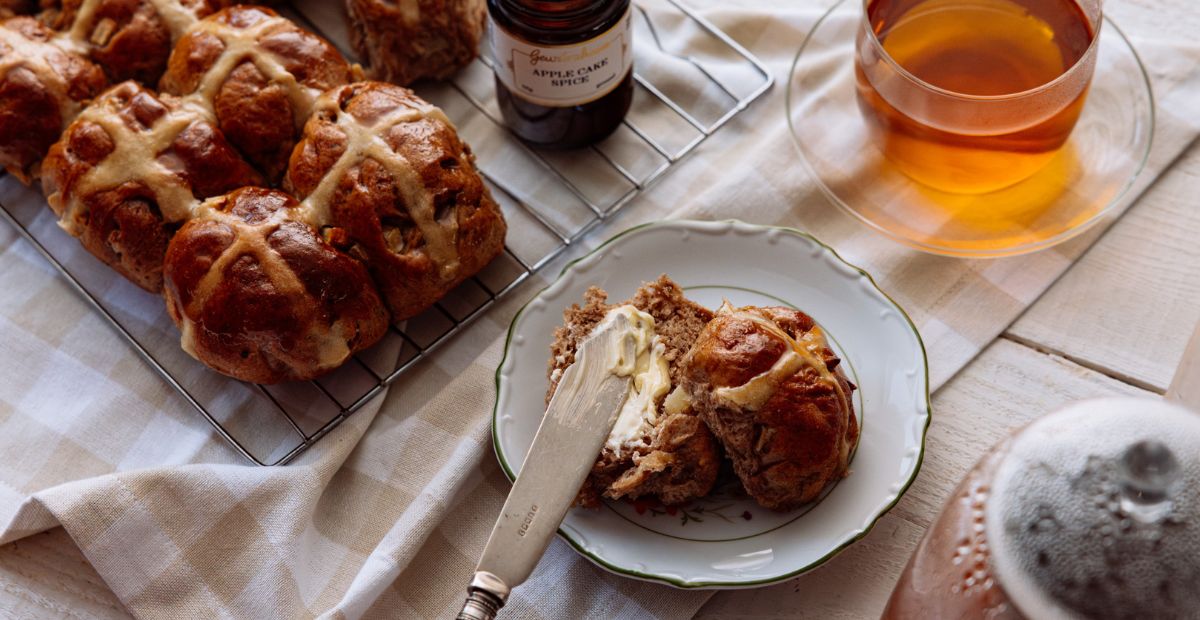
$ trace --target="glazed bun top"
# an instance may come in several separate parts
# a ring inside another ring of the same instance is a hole
[[[290,195],[274,190],[249,187],[206,201],[191,220],[171,239],[164,268],[168,309],[181,328],[183,349],[215,369],[247,381],[263,383],[311,379],[344,363],[353,353],[377,341],[388,328],[388,315],[362,263],[328,246],[313,229],[296,218],[300,206]]]
[[[278,181],[287,165],[291,151],[321,92],[354,80],[357,72],[333,46],[319,36],[303,29],[266,7],[234,6],[215,13],[188,28],[171,55],[161,86],[163,92],[191,98],[210,109],[228,140],[271,181]]]
[[[824,384],[829,390],[832,405],[842,410],[849,410],[852,406],[849,399],[851,390],[844,387],[845,377],[836,371],[841,362],[829,347],[823,332],[808,315],[790,308],[774,307],[750,307],[734,309],[727,301],[716,314],[715,319],[697,341],[692,366],[703,372],[714,388],[717,399],[727,406],[758,410],[766,406],[782,386],[800,376],[806,377],[813,383]]]
[[[63,158],[63,162],[47,166],[48,174],[44,184],[48,202],[60,216],[62,227],[73,234],[86,225],[88,196],[130,183],[144,185],[153,192],[156,209],[166,223],[181,223],[191,218],[201,199],[239,186],[262,183],[259,177],[231,150],[208,120],[208,116],[185,101],[169,96],[159,96],[131,81],[118,85],[107,91],[81,113],[51,154],[50,159]]]
[[[367,261],[397,321],[414,316],[502,251],[506,226],[500,210],[474,166],[474,156],[443,112],[407,89],[379,82],[359,82],[327,91],[318,101],[300,142],[293,152],[284,186],[302,199],[314,224],[336,228],[335,246]]]
[[[420,245],[442,274],[456,269],[458,257],[454,247],[456,220],[440,218],[434,194],[426,188],[436,179],[427,179],[425,173],[441,176],[438,170],[426,171],[424,164],[431,163],[451,172],[459,162],[441,163],[444,153],[454,151],[453,125],[440,109],[418,98],[410,90],[380,83],[358,83],[329,92],[321,99],[305,131],[304,141],[294,153],[288,180],[291,187],[317,212],[313,218],[326,222],[342,220],[339,197],[354,189],[352,179],[363,177],[366,166],[378,167],[386,187],[368,187],[366,191],[378,191],[396,199],[391,211],[409,220]],[[416,155],[430,154],[434,161],[427,162],[407,156],[407,150]]]
[[[808,315],[793,309],[778,307],[749,307],[736,309],[726,303],[701,333],[684,362],[686,377],[684,386],[698,412],[724,446],[747,492],[762,506],[779,510],[792,509],[817,498],[828,485],[845,475],[859,432],[851,397],[854,387],[840,370],[841,361],[830,349],[823,332]]]
[[[88,250],[147,291],[158,292],[162,286],[162,260],[172,231],[193,216],[200,200],[244,186],[261,183],[261,178],[225,140],[203,112],[170,95],[159,96],[130,80],[105,92],[83,111],[48,153],[42,166],[42,186],[62,229],[79,238]]]
[[[216,3],[209,0],[42,0],[43,10],[39,18],[52,28],[65,34],[60,43],[88,56],[102,67],[113,83],[131,79],[152,87],[162,74],[174,43],[192,23],[216,9]]]
[[[99,94],[107,83],[100,68],[83,56],[64,50],[52,43],[54,32],[31,17],[16,17],[0,22],[0,164],[24,183],[29,184],[36,175],[39,162],[61,133],[82,108],[85,101]]]

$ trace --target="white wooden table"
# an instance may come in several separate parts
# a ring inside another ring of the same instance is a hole
[[[981,453],[1010,430],[1075,399],[1119,394],[1151,396],[1165,392],[1191,331],[1200,318],[1200,146],[1193,144],[1136,204],[1077,264],[981,355],[934,397],[935,414],[921,474],[900,503],[862,540],[819,569],[796,580],[763,589],[718,593],[700,613],[700,618],[861,618],[879,615],[906,561],[952,488]],[[125,618],[129,615],[61,528],[0,547],[0,618]],[[1177,11],[1198,12],[1189,0],[1123,0],[1162,14],[1156,24],[1163,36],[1185,43],[1200,22],[1194,15],[1180,22]]]

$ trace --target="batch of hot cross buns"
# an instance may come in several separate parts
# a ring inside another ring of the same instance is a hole
[[[391,323],[416,316],[503,251],[506,223],[475,168],[472,154],[442,111],[396,84],[364,80],[364,69],[348,62],[330,43],[267,8],[217,0],[40,0],[0,0],[0,165],[25,184],[39,184],[62,227],[94,255],[143,289],[164,295],[169,314],[182,331],[182,347],[206,365],[238,379],[263,383],[310,379],[335,368],[382,337]],[[458,8],[439,11],[438,24],[409,23],[398,5],[380,0],[350,0],[351,38],[372,75],[402,83],[423,77],[444,77],[474,58],[486,15],[482,2],[435,1]]]

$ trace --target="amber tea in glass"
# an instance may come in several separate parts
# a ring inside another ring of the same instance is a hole
[[[1040,170],[1065,143],[1081,112],[1094,69],[1101,16],[1100,0],[864,0],[864,18],[856,44],[857,99],[874,139],[891,162],[912,179],[945,192],[975,194],[993,191],[1015,184]]]

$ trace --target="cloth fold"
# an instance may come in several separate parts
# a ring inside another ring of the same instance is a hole
[[[489,424],[504,333],[517,308],[571,256],[560,259],[410,372],[289,467],[248,467],[7,225],[0,230],[0,375],[0,544],[62,525],[132,614],[145,618],[339,617],[441,618],[458,611],[467,581],[509,487],[492,454]],[[774,88],[582,245],[573,257],[625,227],[665,217],[733,218],[807,229],[871,274],[915,320],[928,347],[934,387],[940,386],[977,354],[1065,271],[1101,231],[1035,255],[992,261],[968,261],[918,254],[883,238],[836,210],[808,180],[786,128],[784,94],[791,58],[827,3],[795,2],[767,7],[753,1],[697,3],[703,14],[771,67],[778,81]],[[689,618],[711,595],[617,577],[588,563],[561,541],[553,542],[529,583],[517,589],[503,615],[516,618]],[[1160,107],[1154,150],[1135,197],[1192,142],[1200,128],[1195,108],[1199,49],[1145,43],[1136,10],[1121,21],[1151,68]]]

